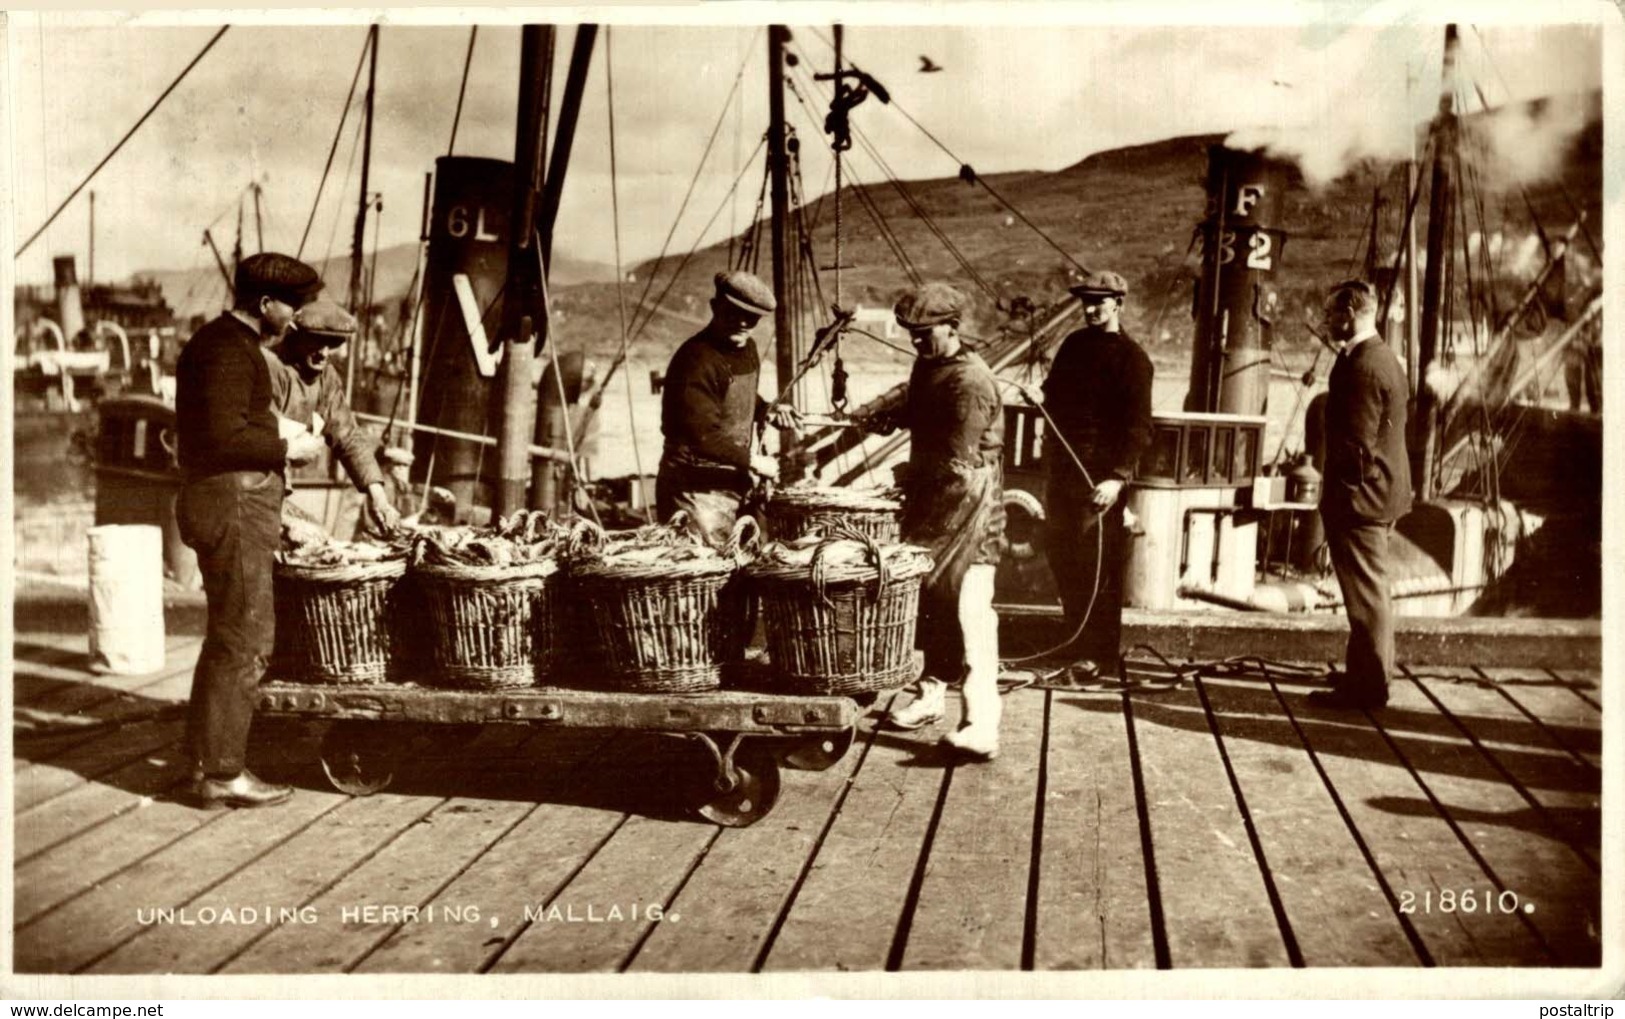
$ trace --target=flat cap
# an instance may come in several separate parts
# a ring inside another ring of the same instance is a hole
[[[246,257],[237,267],[233,283],[235,292],[268,296],[298,308],[314,299],[324,285],[320,275],[313,267],[292,257],[272,252],[265,252]]]
[[[1095,295],[1126,296],[1127,290],[1126,282],[1121,274],[1106,270],[1098,270],[1090,273],[1078,284],[1069,288],[1070,292],[1076,296]]]
[[[730,271],[717,274],[715,280],[717,296],[724,299],[738,307],[757,315],[764,315],[774,312],[777,302],[770,286],[752,273],[741,271]]]
[[[923,285],[903,295],[894,305],[894,314],[899,324],[908,329],[924,328],[962,318],[969,302],[962,292],[945,283],[935,282]]]
[[[295,311],[292,329],[336,345],[347,342],[354,337],[358,329],[356,319],[337,303],[329,299],[318,299]]]

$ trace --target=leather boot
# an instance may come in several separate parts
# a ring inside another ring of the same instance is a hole
[[[901,708],[895,708],[888,712],[886,721],[890,727],[903,730],[914,730],[939,723],[944,715],[946,683],[940,680],[923,676],[918,682],[919,692],[913,700]]]
[[[270,783],[260,779],[245,769],[232,779],[214,778],[198,774],[190,788],[191,798],[197,805],[206,809],[263,807],[279,804],[289,799],[293,792],[292,786]]]

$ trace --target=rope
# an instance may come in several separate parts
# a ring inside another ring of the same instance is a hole
[[[326,275],[332,268],[332,253],[336,243],[336,233],[343,216],[342,202],[334,210],[333,227],[321,263],[324,282]],[[344,181],[339,193],[348,191],[355,165],[355,159],[360,147],[364,126],[359,120],[348,159]]]
[[[612,27],[606,26],[604,34],[607,114],[610,169],[613,237],[615,257],[617,309],[622,343],[618,354],[619,360],[625,360],[630,341],[627,317],[622,256],[618,194],[617,154],[614,109],[613,70],[611,35]],[[627,406],[634,463],[639,485],[644,476],[635,410],[631,376],[626,373],[623,377],[627,394]],[[607,376],[588,406],[595,408],[601,400],[607,380]],[[645,519],[652,524],[654,511],[650,506],[644,505]],[[584,415],[583,428],[590,418]]]
[[[478,30],[478,25],[473,25],[471,30],[464,62],[454,116],[447,148],[448,157],[453,154],[463,108],[464,102]]]
[[[892,96],[889,104],[959,166],[960,177],[971,183],[979,184],[1002,206],[1036,234],[1047,244],[1081,272],[1088,274],[1090,270],[1079,262],[1065,249],[995,189],[967,163],[951,150],[941,140],[914,117]],[[848,61],[853,69],[861,72],[861,68],[854,62]]]
[[[585,501],[595,522],[600,524],[596,505],[586,487],[580,468],[580,461],[571,423],[570,407],[557,354],[559,342],[546,342],[558,391],[566,443],[570,454],[569,472],[573,491],[586,496]],[[545,242],[539,229],[534,233],[533,244],[537,261],[537,269],[542,301],[542,311],[546,340],[553,340],[554,323],[551,316],[550,293],[547,270],[542,253]]]
[[[637,312],[642,309],[652,286],[660,264],[665,257],[680,221],[687,207],[729,108],[737,92],[749,59],[750,46],[747,46],[746,58],[742,61],[716,122],[713,126],[699,161],[688,185],[678,211],[662,244],[634,311],[634,322],[636,322]],[[761,32],[759,28],[752,38],[752,46]],[[755,158],[753,153],[747,164]]]
[[[999,299],[998,291],[981,275],[940,227],[934,221],[920,204],[904,186],[863,130],[853,125],[854,136],[891,186],[920,221],[938,240],[972,280],[978,286],[997,303]],[[808,105],[800,90],[793,81],[787,82],[793,95],[805,109]],[[815,94],[822,96],[822,91],[814,81],[808,88]]]
[[[180,73],[111,149],[14,253],[14,257],[20,257],[54,222],[73,200],[117,154],[229,29],[231,25],[222,25]]]
[[[296,258],[301,258],[330,172],[335,154],[351,108],[354,104],[355,94],[361,72],[372,44],[372,35],[370,27],[355,69],[339,123],[335,131],[309,216],[296,253]]]

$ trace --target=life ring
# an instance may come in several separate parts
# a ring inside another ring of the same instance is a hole
[[[1002,502],[1008,520],[1012,518],[1015,511],[1019,511],[1036,522],[1042,523],[1046,518],[1043,504],[1030,493],[1021,489],[1005,489],[1002,496]],[[1010,535],[1010,530],[1007,523],[1007,553],[1010,558],[1019,561],[1030,561],[1038,555],[1038,551],[1031,540],[1021,540]]]

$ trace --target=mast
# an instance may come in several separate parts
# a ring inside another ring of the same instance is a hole
[[[784,85],[786,48],[791,35],[784,25],[770,25],[768,32],[769,114],[768,143],[768,161],[770,177],[771,235],[773,262],[772,284],[777,304],[774,316],[775,366],[780,386],[793,377],[801,356],[791,320],[788,275],[790,259],[787,231],[788,213],[788,169]],[[792,429],[780,429],[780,476],[785,481],[794,480],[800,473],[792,468],[797,458],[797,439]],[[784,395],[792,407],[800,408],[805,403],[800,394],[804,383],[799,383]]]
[[[87,286],[93,286],[95,279],[95,201],[96,193],[91,189],[88,193],[89,203],[89,240],[87,278],[86,282]]]
[[[1413,217],[1407,214],[1404,218],[1404,236],[1402,240],[1405,264],[1403,283],[1405,343],[1404,349],[1410,392],[1415,393],[1422,377],[1418,374],[1420,325],[1417,301],[1418,288],[1416,232]],[[1416,150],[1416,130],[1407,113],[1407,129],[1409,133],[1410,154],[1405,164],[1405,198],[1407,210],[1418,183],[1418,172]],[[1412,67],[1407,63],[1407,111],[1411,109],[1410,90],[1413,79]]]
[[[356,341],[346,358],[346,399],[353,399],[355,366],[367,344],[368,336],[367,316],[363,307],[363,283],[364,237],[368,207],[370,163],[375,103],[379,26],[375,24],[369,29],[369,73],[365,104],[362,164],[360,178],[360,196],[351,249],[351,274],[349,286],[349,305],[351,313],[357,316],[359,326]]]
[[[541,183],[541,196],[534,229],[540,251],[542,281],[549,278],[554,230],[598,28],[595,23],[577,26],[545,179]],[[570,407],[556,348],[549,351],[553,380],[542,380],[543,389],[535,394],[534,444],[545,447],[574,446],[569,424]],[[575,470],[573,458],[567,468],[553,460],[539,459],[530,461],[529,507],[552,512],[559,504],[560,481],[564,469]],[[548,307],[544,299],[540,306],[545,316]]]
[[[541,312],[539,255],[535,244],[539,194],[542,190],[555,28],[550,25],[523,25],[514,164],[514,184],[502,326],[505,349],[497,378],[502,400],[498,438],[498,478],[493,501],[493,514],[500,517],[525,508],[530,472],[529,446],[537,415],[537,393],[534,370],[539,345],[546,342],[547,323]]]
[[[1446,29],[1439,108],[1434,123],[1435,153],[1431,173],[1426,262],[1423,289],[1423,304],[1417,356],[1414,438],[1409,445],[1413,486],[1418,501],[1427,501],[1437,494],[1432,467],[1438,445],[1437,400],[1426,383],[1428,370],[1437,355],[1443,330],[1449,327],[1442,313],[1453,269],[1452,242],[1456,180],[1454,174],[1459,129],[1454,105],[1455,66],[1458,44],[1457,26],[1452,22]]]

